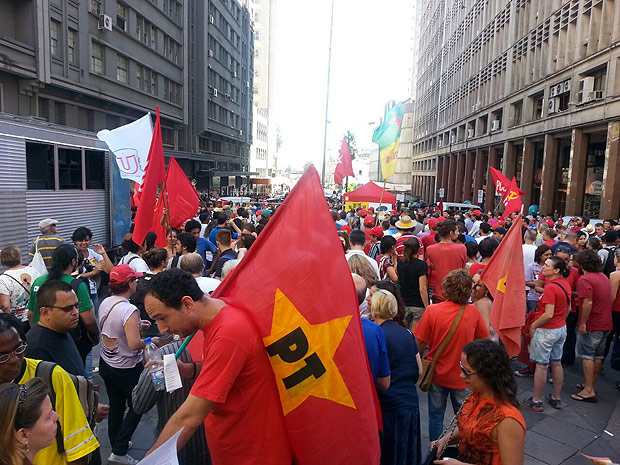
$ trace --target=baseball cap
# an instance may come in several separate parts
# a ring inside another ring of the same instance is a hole
[[[367,215],[367,210],[365,209],[360,209],[358,212],[359,216],[364,217]]]
[[[271,210],[267,209],[263,209],[261,213],[261,216],[265,218],[270,217],[272,213]]]
[[[482,212],[478,209],[475,210],[470,214],[478,216],[482,216]]]
[[[430,229],[434,229],[436,226],[438,222],[438,218],[437,218],[432,217],[427,220],[427,225],[428,225]]]
[[[53,225],[57,225],[59,222],[59,221],[55,219],[48,218],[39,222],[39,229],[44,229],[48,228]]]
[[[384,233],[381,227],[377,226],[369,230],[369,234],[373,235],[379,238],[382,238],[384,235]]]
[[[375,222],[375,219],[371,216],[369,215],[364,218],[364,226],[373,226]]]
[[[347,225],[343,225],[340,229],[340,231],[343,231],[348,233],[349,234],[350,234],[352,229],[351,226]]]
[[[143,275],[141,272],[136,272],[127,264],[116,265],[110,272],[109,279],[110,284],[117,284],[124,283],[128,281],[133,278],[137,278]]]

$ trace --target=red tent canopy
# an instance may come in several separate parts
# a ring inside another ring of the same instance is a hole
[[[382,188],[373,182],[369,182],[363,186],[344,195],[344,202],[368,202],[379,203],[381,200],[383,204],[390,204],[392,205],[396,203],[396,196],[387,191],[387,190],[383,192],[383,198],[381,198]]]

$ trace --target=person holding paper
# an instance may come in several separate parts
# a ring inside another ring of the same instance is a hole
[[[191,274],[179,269],[171,269],[156,275],[150,280],[145,299],[145,308],[162,332],[174,333],[186,337],[201,328],[204,332],[203,365],[187,399],[169,420],[148,455],[183,428],[177,446],[180,450],[204,422],[209,447],[213,464],[260,465],[292,464],[292,452],[288,441],[278,393],[269,361],[265,354],[265,347],[258,331],[248,315],[243,310],[227,305],[222,299],[214,299],[204,294]]]

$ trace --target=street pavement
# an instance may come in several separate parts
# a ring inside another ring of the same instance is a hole
[[[523,406],[521,407],[527,426],[524,465],[585,465],[589,463],[579,452],[592,456],[609,457],[616,463],[620,463],[620,392],[614,384],[620,381],[620,371],[612,370],[607,363],[596,385],[598,403],[585,403],[572,400],[569,395],[580,391],[574,386],[583,381],[580,360],[578,359],[573,367],[565,367],[565,385],[562,393],[563,409],[557,410],[545,403],[545,411],[541,414]],[[132,439],[133,447],[129,453],[133,458],[141,459],[153,443],[157,416],[155,407],[142,420]],[[428,446],[428,423],[427,394],[419,392],[423,450]],[[532,395],[533,377],[517,378],[519,402]],[[107,420],[99,426],[98,436],[102,446],[102,458],[104,465],[111,451],[107,435]],[[103,380],[97,374],[95,380],[100,387],[101,403],[108,403]],[[446,423],[452,418],[453,413],[449,401],[445,419]],[[551,385],[547,384],[545,394],[551,393]]]

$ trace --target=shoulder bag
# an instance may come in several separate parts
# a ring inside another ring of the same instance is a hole
[[[436,364],[442,354],[449,344],[456,331],[464,313],[465,305],[462,305],[453,322],[448,332],[434,353],[433,360],[430,361],[422,358],[422,372],[418,381],[418,387],[424,392],[428,391],[432,383]]]

